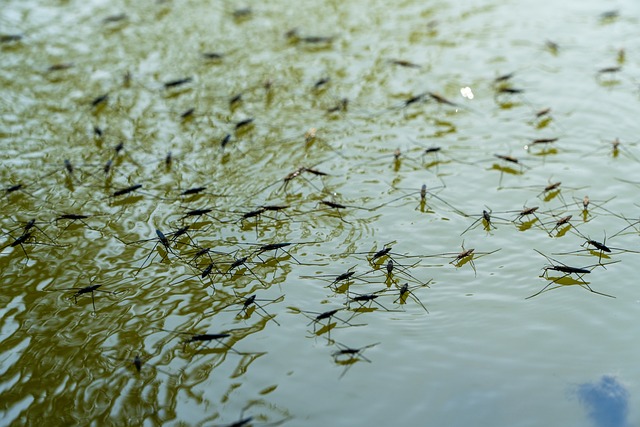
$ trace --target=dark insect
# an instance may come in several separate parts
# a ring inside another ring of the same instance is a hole
[[[336,342],[338,349],[331,354],[336,364],[346,366],[339,378],[342,378],[353,365],[354,364],[359,361],[365,361],[371,364],[371,360],[364,356],[364,351],[369,348],[372,348],[380,343],[376,343],[357,348],[349,347],[340,343]]]

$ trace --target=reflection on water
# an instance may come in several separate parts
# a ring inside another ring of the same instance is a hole
[[[597,427],[624,427],[628,426],[628,418],[630,395],[629,391],[613,376],[603,375],[597,383],[585,383],[578,386],[576,392],[579,399],[593,425]]]
[[[635,198],[637,187],[638,48],[634,43],[639,18],[633,4],[613,13],[597,0],[566,2],[547,9],[530,0],[441,2],[358,0],[346,2],[281,0],[252,4],[204,0],[140,2],[8,0],[0,12],[0,212],[0,415],[3,423],[34,424],[47,417],[54,425],[280,425],[409,425],[570,425],[578,414],[553,399],[546,377],[575,370],[582,379],[613,368],[640,375],[633,362],[640,350],[622,334],[637,317],[636,259],[639,226]],[[626,406],[604,398],[622,387],[607,376],[599,384],[581,386],[581,400],[595,421],[602,408],[627,416]]]

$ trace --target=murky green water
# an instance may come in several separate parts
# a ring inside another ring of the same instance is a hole
[[[204,1],[123,2],[8,1],[0,13],[0,119],[2,199],[0,339],[0,411],[3,425],[33,425],[45,418],[50,425],[417,425],[440,426],[639,425],[638,368],[633,328],[640,307],[634,265],[639,247],[636,223],[640,157],[637,141],[639,47],[636,35],[640,13],[634,2],[566,2],[552,5],[523,0],[504,2],[271,1],[264,4]],[[617,403],[581,397],[588,384],[612,385],[622,388]],[[562,277],[562,271],[542,270],[551,263],[588,270]],[[612,253],[585,250],[586,238],[605,244]],[[372,261],[373,253],[391,246],[391,254]],[[534,207],[537,214],[519,218],[518,211]],[[492,225],[481,220],[483,209],[491,215]],[[555,224],[571,214],[568,225]]]

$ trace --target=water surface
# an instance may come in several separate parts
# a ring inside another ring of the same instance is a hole
[[[597,378],[618,378],[628,396],[628,425],[638,425],[636,349],[629,333],[639,309],[633,265],[637,258],[637,170],[640,163],[635,124],[638,116],[638,8],[631,2],[568,2],[552,6],[530,1],[394,2],[273,1],[263,4],[200,1],[112,2],[8,1],[0,14],[1,56],[2,231],[0,328],[2,424],[30,426],[45,416],[54,425],[227,425],[252,417],[252,425],[284,425],[584,426],[595,419],[574,392],[577,384],[597,384]],[[543,268],[551,263],[589,270],[568,276]],[[610,254],[584,248],[590,238],[612,249]],[[187,342],[204,333],[223,334],[207,343]],[[373,263],[371,255],[388,246],[391,254]],[[536,216],[518,217],[519,210],[537,206]],[[357,295],[374,295],[375,302],[356,302]],[[314,322],[315,317],[333,309],[336,315]],[[351,282],[331,282],[352,271]],[[253,294],[261,307],[243,305]],[[481,220],[483,210],[492,216],[492,226]],[[405,282],[412,292],[398,298]],[[474,256],[455,258],[473,247]],[[263,245],[287,244],[277,251]],[[555,225],[570,214],[569,225]]]

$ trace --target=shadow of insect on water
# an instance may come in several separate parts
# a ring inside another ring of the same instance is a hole
[[[605,233],[602,243],[580,233],[576,228],[575,232],[578,236],[584,239],[584,241],[581,245],[585,249],[573,251],[553,254],[556,255],[575,254],[582,255],[590,255],[598,257],[598,265],[603,266],[602,259],[611,259],[611,256],[615,254],[626,253],[640,253],[639,251],[636,251],[607,245],[607,238]]]
[[[210,343],[214,341],[221,345],[218,347],[213,347],[207,351],[211,353],[226,353],[230,351],[239,355],[244,355],[249,353],[243,353],[236,350],[230,345],[222,341],[226,338],[231,338],[232,334],[224,332],[222,333],[212,333],[196,334],[159,328],[162,331],[185,336],[185,340],[183,342],[183,350],[186,350],[190,343],[197,347],[194,351],[204,353],[208,347]],[[198,344],[202,344],[202,346],[198,346]]]
[[[115,361],[122,362],[126,362],[126,366],[121,366],[118,370],[129,370],[133,369],[135,374],[139,377],[145,369],[145,372],[153,370],[161,373],[171,378],[174,375],[167,371],[152,364],[148,363],[150,357],[141,357],[140,354],[136,354],[133,358],[130,357],[126,358],[122,358],[106,354],[104,355],[107,357]],[[150,368],[145,368],[148,366]]]
[[[479,217],[470,224],[460,235],[463,235],[469,231],[474,229],[481,225],[484,231],[489,235],[492,229],[498,229],[495,225],[496,221],[493,220],[497,218],[505,223],[511,222],[507,219],[498,217],[493,215],[493,211],[487,207],[488,210],[483,210],[481,215],[469,215],[470,217]]]
[[[338,365],[346,366],[339,378],[342,378],[355,363],[359,361],[365,361],[368,363],[372,363],[370,359],[369,359],[363,354],[366,349],[373,347],[381,343],[376,343],[357,348],[353,348],[337,342],[334,344],[339,348],[331,354],[334,360],[334,362]]]
[[[488,252],[481,252],[477,251],[473,248],[467,249],[464,246],[464,240],[461,245],[462,252],[450,252],[432,255],[425,255],[424,258],[454,258],[448,263],[458,269],[468,263],[474,272],[474,276],[477,276],[477,271],[475,265],[474,260],[500,251],[500,249],[496,249]]]
[[[615,298],[614,296],[593,290],[583,278],[584,274],[589,274],[598,266],[603,266],[616,263],[620,261],[615,261],[607,263],[603,263],[599,262],[598,264],[582,267],[573,267],[558,261],[550,257],[535,249],[534,250],[547,259],[550,264],[544,267],[541,277],[550,281],[541,290],[525,298],[530,299],[543,293],[552,290],[565,286],[572,285],[577,285],[593,293],[611,298]],[[563,275],[556,277],[549,276],[549,271],[553,271],[561,273]],[[572,279],[571,275],[575,275],[576,279]]]
[[[11,241],[3,246],[0,250],[0,254],[6,249],[20,247],[25,256],[25,264],[28,264],[30,260],[29,256],[24,245],[26,244],[35,245],[41,245],[58,248],[67,247],[64,245],[59,245],[44,232],[41,228],[37,226],[37,222],[35,218],[23,224],[23,226],[12,229],[2,235],[2,237],[7,236],[11,237]],[[48,243],[36,240],[35,232],[37,231],[48,239],[51,243]],[[21,229],[21,233],[18,237],[14,237],[16,231]]]
[[[267,312],[264,307],[271,304],[282,302],[286,296],[282,295],[275,299],[260,299],[256,297],[256,293],[245,298],[238,295],[234,290],[237,301],[227,305],[220,310],[223,310],[232,306],[241,306],[240,311],[236,314],[236,318],[243,319],[245,320],[251,317],[251,314],[255,312],[261,317],[267,320],[272,320],[276,325],[281,326],[279,322],[275,318],[276,316]],[[263,301],[263,305],[259,303]]]
[[[134,245],[154,241],[155,243],[150,251],[134,274],[134,277],[138,275],[142,269],[148,265],[147,262],[152,263],[157,255],[156,250],[160,244],[163,249],[164,247],[165,252],[162,256],[161,262],[164,262],[170,252],[177,257],[171,246],[172,243],[175,243],[178,238],[186,234],[189,229],[189,226],[185,226],[171,233],[165,234],[159,229],[155,230],[156,237],[129,242],[122,242],[126,245]],[[154,258],[151,258],[152,254]],[[151,261],[149,261],[150,257]]]
[[[375,208],[386,206],[399,200],[410,198],[415,194],[419,194],[419,200],[414,210],[424,213],[435,213],[434,207],[430,200],[428,204],[427,195],[433,200],[437,200],[438,204],[443,204],[457,214],[466,217],[467,215],[435,193],[436,190],[441,190],[446,188],[443,181],[443,185],[428,188],[426,184],[422,185],[419,191],[414,190],[409,193],[388,201]],[[393,189],[403,190],[402,188],[394,187]]]
[[[491,167],[487,170],[496,170],[500,172],[498,187],[501,188],[504,174],[513,175],[523,175],[526,169],[531,169],[528,165],[523,164],[522,160],[511,155],[495,154],[494,153],[494,157],[502,161],[502,163],[493,163]],[[513,167],[513,165],[517,165],[518,168]]]
[[[293,313],[302,314],[310,320],[306,327],[313,325],[313,335],[316,336],[327,334],[327,340],[331,343],[331,330],[337,327],[337,321],[340,321],[345,327],[350,326],[366,326],[362,324],[353,324],[348,321],[352,318],[345,320],[337,316],[338,313],[347,308],[339,308],[326,311],[322,313],[318,312],[301,310],[295,307],[288,307]],[[338,320],[332,323],[332,319]],[[322,323],[326,321],[326,325]],[[320,324],[320,328],[316,327]]]
[[[80,287],[60,288],[55,290],[70,290],[75,291],[72,296],[76,305],[78,304],[78,297],[83,296],[81,295],[91,294],[92,305],[94,314],[96,312],[95,299],[95,292],[100,292],[112,295],[116,295],[123,291],[113,291],[101,289],[102,285],[100,284],[94,284],[95,278],[90,281],[90,285]]]
[[[245,408],[242,412],[238,420],[227,424],[216,424],[211,427],[248,427],[252,426],[259,427],[275,427],[283,424],[292,418],[289,415],[285,418],[277,421],[271,422],[267,422],[255,423],[262,417],[252,416],[244,416]]]
[[[406,283],[401,286],[397,289],[398,293],[398,296],[394,302],[394,303],[398,304],[403,305],[407,303],[408,298],[412,299],[418,304],[428,313],[428,311],[426,307],[413,291],[419,288],[427,287],[431,280],[425,284],[421,284],[411,287]]]
[[[398,285],[400,280],[411,281],[423,285],[427,285],[428,283],[424,283],[409,272],[409,269],[419,266],[419,260],[411,264],[401,264],[389,257],[388,261],[384,265],[384,270],[381,269],[382,265],[378,263],[373,265],[373,269],[364,274],[370,274],[379,272],[383,273],[384,283],[389,289],[393,284]]]
[[[366,273],[356,275],[355,266],[353,266],[343,273],[337,275],[333,274],[320,274],[313,276],[300,276],[301,278],[308,279],[317,279],[331,282],[326,287],[332,290],[336,293],[347,293],[351,285],[355,283],[356,280],[366,283],[371,283],[362,278]]]
[[[539,206],[528,207],[524,206],[522,210],[512,213],[517,213],[516,217],[513,219],[513,223],[518,227],[519,231],[525,231],[529,229],[537,222],[542,224],[541,219],[537,216],[536,212],[539,208]],[[533,216],[533,219],[529,218]]]

